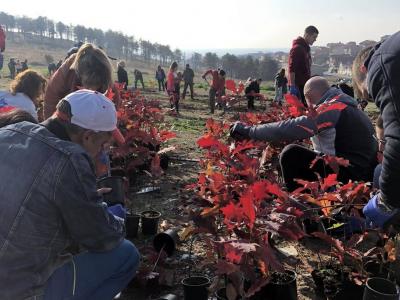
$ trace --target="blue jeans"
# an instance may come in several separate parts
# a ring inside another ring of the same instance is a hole
[[[140,256],[138,251],[134,245],[125,239],[118,247],[110,251],[101,253],[91,253],[87,252],[74,256],[72,261],[66,264],[55,271],[49,279],[46,286],[44,300],[63,299],[78,299],[82,300],[86,299],[107,300],[111,300],[120,292],[124,289],[134,276],[139,265]]]

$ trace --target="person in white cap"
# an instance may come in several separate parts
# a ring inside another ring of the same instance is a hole
[[[94,173],[93,158],[101,151],[104,144],[109,142],[112,136],[118,134],[116,111],[113,103],[100,93],[87,90],[79,90],[68,95],[60,101],[53,116],[41,124],[22,122],[0,128],[0,299],[111,299],[121,291],[134,276],[138,267],[140,256],[135,246],[124,238],[125,234],[123,221],[109,212],[100,193],[96,190],[96,178]]]

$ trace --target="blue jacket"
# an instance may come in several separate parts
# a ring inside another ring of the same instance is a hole
[[[310,138],[313,144],[314,150],[327,154],[345,158],[350,161],[350,167],[346,168],[353,174],[352,178],[364,180],[372,180],[373,170],[377,163],[376,155],[377,153],[377,143],[374,138],[374,129],[371,122],[366,114],[357,108],[357,102],[351,97],[345,94],[337,88],[331,87],[322,97],[319,104],[329,105],[341,102],[347,106],[342,110],[327,110],[320,113],[315,119],[308,116],[303,116],[279,122],[265,124],[252,127],[250,131],[250,139],[263,140],[275,142],[282,141],[292,141]],[[318,129],[319,124],[322,128]]]
[[[56,269],[70,260],[73,254],[70,249],[77,245],[81,248],[95,252],[111,250],[120,244],[124,237],[124,226],[109,213],[102,203],[104,198],[97,195],[95,174],[91,159],[82,147],[70,141],[60,139],[42,125],[20,122],[0,129],[0,299],[32,299],[43,294],[43,289],[48,279]]]
[[[384,131],[386,142],[382,166],[382,170],[379,182],[382,200],[392,206],[400,208],[399,193],[400,171],[400,31],[375,46],[365,64],[368,70],[368,90],[370,94],[379,108],[382,116]]]

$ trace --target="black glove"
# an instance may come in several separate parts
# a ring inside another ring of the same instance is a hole
[[[239,122],[235,122],[230,128],[230,136],[234,139],[239,141],[246,140],[250,139],[250,132],[251,126],[247,126]]]

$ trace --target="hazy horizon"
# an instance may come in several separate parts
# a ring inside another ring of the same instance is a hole
[[[381,36],[394,33],[400,29],[398,18],[400,7],[400,0],[384,0],[368,3],[363,0],[324,0],[254,0],[246,4],[238,0],[202,0],[202,2],[177,0],[144,2],[121,0],[118,4],[108,5],[101,3],[95,6],[89,1],[70,0],[66,6],[63,1],[61,9],[56,1],[44,0],[33,1],[21,0],[13,1],[3,1],[0,10],[16,16],[27,16],[33,18],[44,16],[55,21],[60,21],[68,25],[80,25],[107,30],[122,31],[124,34],[167,45],[187,51],[193,49],[200,51],[210,49],[287,49],[291,47],[292,40],[303,33],[305,27],[312,24],[318,28],[320,33],[314,46],[323,46],[331,42],[345,42],[354,41],[358,43],[364,40],[379,40]]]

